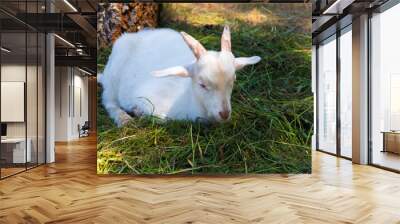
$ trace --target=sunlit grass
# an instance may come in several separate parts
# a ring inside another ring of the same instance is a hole
[[[209,23],[200,19],[194,24],[186,22],[189,15],[183,15],[191,10],[183,7],[178,16],[186,20],[170,19],[173,14],[168,7],[164,7],[165,13],[160,26],[184,31],[194,36],[208,49],[220,50],[220,37],[223,25],[227,23],[231,25],[233,53],[237,56],[248,56],[257,55],[263,58],[260,63],[238,72],[232,98],[232,120],[225,124],[208,125],[197,123],[177,121],[161,122],[151,117],[135,118],[125,127],[117,128],[109,118],[99,99],[98,122],[98,173],[155,174],[198,173],[309,173],[311,169],[311,156],[310,151],[313,117],[313,101],[311,91],[310,57],[311,38],[309,34],[289,28],[288,24],[281,26],[272,25],[267,22],[254,25],[234,16],[221,22],[219,18]],[[103,68],[110,50],[100,49],[98,58],[99,70]],[[220,14],[210,12],[207,16]]]

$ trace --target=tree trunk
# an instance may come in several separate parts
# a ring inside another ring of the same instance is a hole
[[[97,30],[98,34],[98,47],[107,47],[111,46],[114,41],[124,32],[136,32],[146,27],[156,27],[158,19],[158,12],[159,8],[158,4],[152,3],[105,3],[103,4],[99,4],[98,17],[98,26]]]

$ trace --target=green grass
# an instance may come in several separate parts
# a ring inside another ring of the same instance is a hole
[[[238,72],[232,97],[232,119],[229,123],[207,125],[199,123],[177,121],[159,122],[157,118],[151,117],[134,118],[128,125],[120,128],[116,127],[107,115],[100,101],[101,88],[99,88],[98,131],[98,173],[150,174],[205,173],[311,173],[311,152],[310,148],[313,125],[313,100],[311,90],[311,58],[310,54],[311,38],[308,32],[303,32],[290,24],[277,24],[267,20],[258,24],[250,24],[243,20],[243,16],[231,14],[227,17],[221,17],[222,10],[214,10],[203,18],[198,14],[193,14],[187,6],[174,5],[173,7],[164,6],[160,27],[168,27],[178,30],[183,30],[196,38],[208,49],[218,50],[220,46],[220,37],[223,25],[227,23],[231,26],[233,53],[237,56],[248,56],[257,55],[263,58],[258,65],[248,67]],[[111,49],[100,49],[98,56],[99,69],[102,70]],[[260,12],[269,15],[274,10],[260,4]],[[250,9],[246,8],[238,8],[238,13]],[[197,17],[194,23],[190,16]],[[211,14],[217,18],[213,22]]]

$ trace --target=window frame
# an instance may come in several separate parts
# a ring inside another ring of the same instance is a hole
[[[315,45],[316,53],[315,51],[316,59],[315,58],[316,66],[316,94],[315,92],[316,98],[316,135],[316,151],[322,152],[328,154],[349,160],[351,161],[353,158],[342,155],[341,151],[341,130],[340,105],[341,101],[340,96],[341,72],[340,59],[341,61],[340,48],[340,39],[343,34],[347,32],[353,31],[347,27],[352,26],[352,21],[348,22],[350,17],[347,16],[337,22],[342,24],[341,28],[338,24],[331,25],[337,30],[329,35],[324,36],[324,38],[319,40]],[[336,152],[334,153],[328,151],[320,148],[319,139],[319,123],[320,117],[319,104],[319,87],[320,83],[319,64],[319,52],[320,44],[330,38],[336,34],[334,41],[336,41],[336,88]]]

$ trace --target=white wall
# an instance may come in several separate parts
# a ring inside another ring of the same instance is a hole
[[[55,108],[55,118],[56,122],[55,141],[70,141],[79,138],[78,125],[83,125],[88,119],[88,79],[82,72],[75,68],[69,67],[56,67],[56,75]]]
[[[3,64],[1,67],[1,75],[2,73],[1,81],[4,82],[11,81],[25,82],[26,68],[28,73],[28,83],[29,87],[34,86],[34,88],[27,88],[27,106],[29,107],[27,115],[27,119],[29,123],[28,126],[28,136],[29,138],[30,129],[34,130],[36,136],[36,123],[37,117],[36,113],[31,112],[36,111],[37,101],[36,85],[36,81],[31,76],[33,73],[36,78],[36,66],[29,66],[25,67],[25,65],[11,64]],[[25,137],[25,122],[7,122],[7,133],[8,137]],[[3,110],[7,110],[9,108],[0,108]]]
[[[25,134],[29,140],[29,147],[32,151],[32,161],[35,162],[38,157],[40,163],[44,163],[44,149],[45,145],[44,138],[45,132],[44,127],[45,123],[44,116],[44,84],[43,80],[44,76],[41,66],[31,65],[25,66],[25,64],[15,64],[4,64],[1,66],[2,82],[24,82],[26,85],[26,108],[25,105],[20,108],[20,112],[24,114],[26,111],[27,119],[28,120],[20,122],[5,122],[7,125],[7,138],[24,138]],[[12,110],[12,108],[3,107],[1,108],[2,112],[15,113],[15,112],[6,110]],[[22,90],[22,94],[24,94],[24,90]],[[2,95],[2,97],[8,97],[3,95]]]
[[[1,68],[1,81],[18,81],[25,82],[26,69],[25,64],[23,65],[13,64],[10,64],[6,65],[2,65]],[[25,122],[7,122],[7,137],[25,137]],[[7,110],[7,108],[1,108],[1,110]],[[28,66],[28,70],[30,69]],[[30,95],[32,94],[27,94]]]
[[[87,122],[88,120],[88,78],[84,76],[81,76],[84,74],[80,72],[81,71],[75,69],[74,74],[75,72],[73,85],[74,87],[73,96],[71,96],[74,101],[72,104],[74,105],[72,109],[71,129],[71,133],[72,138],[79,138],[78,125],[82,126],[86,120]],[[78,71],[78,74],[75,73]]]
[[[56,85],[55,92],[55,141],[67,141],[68,139],[68,109],[69,108],[68,101],[69,100],[68,91],[70,81],[69,80],[68,71],[69,71],[67,67],[55,67],[55,87]]]

